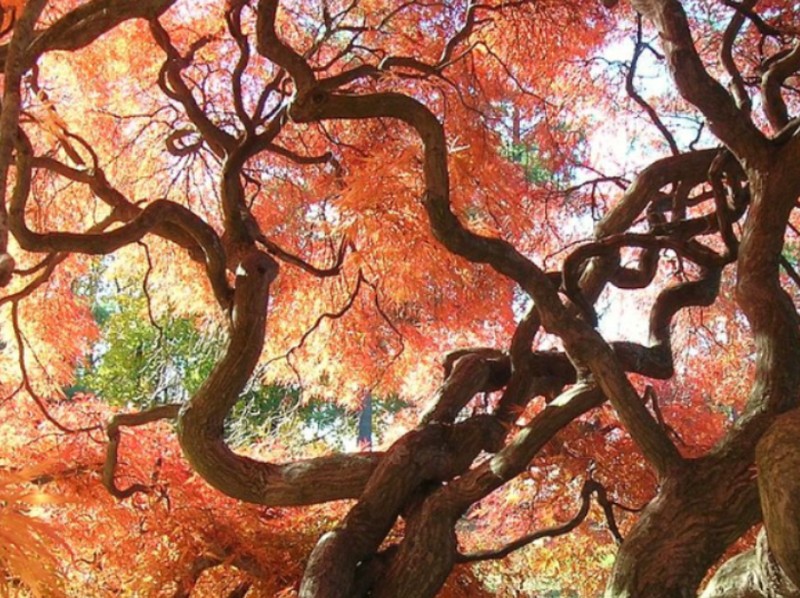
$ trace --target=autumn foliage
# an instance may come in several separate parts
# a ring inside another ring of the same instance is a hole
[[[800,452],[794,441],[800,369],[798,245],[800,15],[792,2],[742,0],[521,1],[251,0],[29,0],[2,3],[0,149],[0,583],[7,594],[85,596],[546,596],[677,596],[800,595],[797,487],[784,479]]]

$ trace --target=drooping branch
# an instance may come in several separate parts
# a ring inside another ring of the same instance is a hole
[[[325,278],[338,275],[341,271],[349,244],[344,238],[338,248],[333,264],[325,268],[321,268],[309,263],[298,256],[287,251],[263,235],[259,235],[257,239],[271,255],[284,262],[297,267],[314,276],[320,278]]]
[[[64,177],[69,180],[87,185],[95,196],[112,209],[109,216],[102,221],[107,223],[98,230],[103,230],[115,222],[129,222],[140,216],[144,208],[129,199],[109,182],[103,169],[96,165],[90,170],[73,168],[52,158],[44,156],[33,156],[30,161],[33,167],[39,169],[45,169]],[[165,220],[155,224],[149,232],[168,240],[187,250],[188,254],[195,261],[202,264],[206,261],[204,250],[184,228],[169,221]],[[217,258],[220,264],[224,263],[221,259]],[[212,281],[212,286],[218,282]],[[91,231],[98,227],[92,227]]]
[[[118,460],[118,453],[121,436],[120,427],[136,427],[166,419],[173,419],[177,417],[180,408],[180,404],[168,404],[154,407],[150,409],[136,413],[122,413],[114,415],[106,424],[106,434],[108,438],[105,460],[102,473],[102,482],[106,489],[116,498],[122,500],[140,492],[147,492],[151,489],[146,485],[139,483],[134,483],[123,489],[119,488],[116,483],[116,472]]]
[[[26,341],[19,319],[19,300],[12,301],[11,312],[11,319],[17,350],[18,363],[22,379],[22,386],[34,402],[44,418],[61,432],[68,434],[73,434],[94,431],[100,427],[95,425],[77,428],[73,428],[65,425],[53,416],[50,412],[45,401],[34,388],[28,372],[25,347]]]
[[[455,560],[460,563],[477,562],[488,560],[495,560],[504,558],[510,554],[538,540],[546,538],[555,538],[569,533],[578,527],[588,516],[591,505],[591,498],[593,494],[605,494],[605,487],[589,477],[584,483],[580,493],[581,505],[575,516],[563,524],[529,533],[506,544],[502,548],[482,550],[470,553],[459,554]],[[613,524],[615,530],[617,524]]]
[[[714,160],[709,169],[709,179],[714,197],[717,226],[718,230],[727,250],[723,258],[732,261],[737,255],[739,242],[733,230],[733,225],[737,214],[729,205],[724,184],[722,179],[724,164],[732,158],[727,151],[722,151]]]
[[[38,264],[32,268],[25,270],[16,270],[15,275],[28,276],[36,273],[35,278],[29,282],[21,289],[13,293],[0,297],[0,306],[12,302],[17,302],[29,296],[49,280],[51,276],[59,265],[63,263],[70,255],[69,253],[50,253]],[[110,215],[90,228],[88,232],[102,232],[116,220],[113,210]]]

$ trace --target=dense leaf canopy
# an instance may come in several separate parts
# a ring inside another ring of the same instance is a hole
[[[2,0],[0,147],[0,568],[7,586],[44,595],[375,596],[594,595],[646,597],[705,596],[800,596],[799,449],[798,202],[800,191],[800,6],[779,0],[480,1],[374,0]]]

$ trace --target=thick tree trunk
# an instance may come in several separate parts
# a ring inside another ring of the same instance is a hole
[[[783,245],[783,232],[797,197],[797,187],[791,174],[785,170],[786,154],[776,150],[771,165],[761,165],[747,170],[751,201],[738,253],[737,268],[737,299],[750,324],[756,347],[756,370],[746,412],[717,450],[706,458],[688,464],[687,468],[668,473],[657,497],[648,507],[621,548],[606,594],[608,598],[645,596],[649,598],[695,596],[699,585],[709,569],[732,543],[761,519],[759,496],[752,470],[756,443],[780,413],[795,406],[800,379],[797,366],[800,354],[797,313],[790,298],[780,285],[779,266]],[[767,502],[786,503],[783,484],[789,475],[780,460],[771,462],[772,468],[759,473],[774,494]],[[799,553],[796,533],[792,541],[785,537],[787,555],[796,560]],[[773,433],[774,438],[785,439],[787,432]],[[780,509],[788,515],[790,509],[785,506]]]
[[[759,479],[759,488],[766,532],[770,549],[783,572],[795,587],[800,587],[800,410],[795,409],[777,419],[758,444],[756,455]]]
[[[722,566],[708,585],[701,598],[739,598],[762,597],[800,598],[800,586],[797,575],[800,565],[800,480],[797,473],[800,469],[800,412],[796,409],[777,418],[758,443],[756,451],[756,461],[758,473],[758,484],[764,523],[755,548],[733,558]]]
[[[730,544],[759,520],[758,492],[745,462],[709,459],[689,463],[685,470],[667,480],[656,497],[647,508],[621,548],[606,593],[606,598],[658,598],[695,597],[699,586],[709,569],[721,556]]]
[[[707,586],[700,598],[800,598],[800,592],[781,570],[769,548],[765,531],[761,530],[755,547],[731,559],[720,568]]]

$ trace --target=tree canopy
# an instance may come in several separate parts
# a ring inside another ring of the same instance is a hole
[[[800,596],[800,366],[798,242],[800,183],[800,8],[777,0],[485,0],[191,0],[2,0],[0,139],[0,435],[0,568],[7,587],[42,595],[300,596],[306,598],[556,595],[628,597]]]

